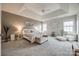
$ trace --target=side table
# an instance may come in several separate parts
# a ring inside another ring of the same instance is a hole
[[[15,40],[15,34],[11,34],[11,41]]]

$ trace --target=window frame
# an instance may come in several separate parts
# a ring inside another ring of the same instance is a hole
[[[69,32],[67,33],[75,31],[74,30],[74,21],[72,20],[68,20],[70,21],[66,21],[62,22],[64,23],[63,26],[64,24],[63,28],[64,26],[63,30],[64,28],[64,32]],[[70,23],[68,22],[72,22],[72,25],[65,24],[65,22]],[[68,28],[73,28],[71,30]]]
[[[37,31],[42,32],[46,32],[47,30],[47,23],[44,23],[42,24],[37,25],[34,27]]]

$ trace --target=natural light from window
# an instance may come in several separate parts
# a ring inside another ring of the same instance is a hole
[[[64,31],[67,32],[73,32],[73,21],[68,21],[64,22]]]
[[[35,29],[40,32],[46,32],[47,30],[47,24],[45,22],[42,26],[41,24],[36,26],[35,25]]]

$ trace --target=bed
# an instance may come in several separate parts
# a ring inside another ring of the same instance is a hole
[[[36,31],[32,29],[23,29],[23,38],[25,38],[31,42],[32,43],[36,42],[41,44],[42,43],[46,42],[48,40],[47,37],[43,36],[44,34]]]

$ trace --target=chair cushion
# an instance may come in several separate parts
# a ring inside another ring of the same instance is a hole
[[[57,39],[61,41],[66,41],[68,39],[66,37],[60,36],[56,36],[56,40]]]

